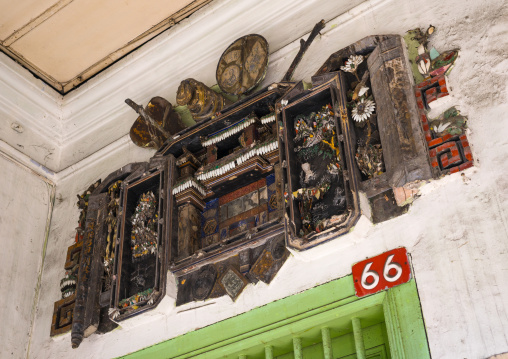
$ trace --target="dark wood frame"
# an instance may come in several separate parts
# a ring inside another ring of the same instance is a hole
[[[325,62],[316,73],[313,78],[326,76],[329,71],[337,71],[347,58],[354,54],[369,55],[367,62],[373,94],[376,102],[376,112],[386,172],[378,176],[359,182],[359,189],[365,193],[369,199],[381,194],[395,187],[400,187],[407,183],[417,180],[425,180],[433,177],[425,139],[420,123],[420,118],[413,90],[413,83],[411,69],[404,41],[400,35],[373,35],[364,38],[332,54]],[[354,166],[355,171],[359,172],[358,167]]]
[[[194,152],[202,149],[200,137],[216,131],[226,126],[226,121],[232,117],[239,119],[248,115],[248,110],[246,113],[242,113],[258,102],[268,97],[280,98],[291,84],[285,84],[287,85],[275,84],[273,88],[267,87],[241,100],[218,113],[216,117],[209,118],[181,131],[166,141],[162,147],[157,151],[154,157],[162,157],[172,153],[177,159],[182,153],[182,146],[187,146],[189,151]]]
[[[343,74],[335,73],[331,79],[307,91],[299,92],[292,98],[288,99],[288,103],[285,107],[277,106],[277,117],[282,119],[284,131],[283,138],[279,137],[279,148],[281,152],[281,158],[285,159],[286,165],[284,182],[288,185],[288,195],[286,207],[287,216],[285,223],[286,240],[287,246],[299,250],[305,250],[348,232],[356,223],[361,214],[359,203],[357,175],[353,169],[355,164],[353,156],[350,129],[350,121],[347,114],[346,101],[344,90],[345,83]],[[337,143],[342,143],[343,154],[342,159],[342,165],[346,168],[343,174],[347,203],[351,213],[345,222],[331,227],[320,233],[314,233],[304,240],[297,235],[298,220],[295,213],[295,202],[291,193],[297,189],[292,187],[297,174],[292,168],[293,142],[293,129],[286,115],[286,111],[292,107],[313,99],[316,95],[320,95],[325,91],[330,91],[330,98],[334,111],[336,129]]]
[[[120,321],[154,308],[161,301],[165,294],[166,288],[167,266],[169,249],[168,232],[172,225],[172,217],[170,214],[172,198],[168,196],[170,185],[173,181],[174,156],[167,156],[169,157],[152,159],[145,167],[143,172],[136,171],[122,182],[120,209],[122,216],[118,224],[119,228],[116,248],[115,253],[115,260],[113,276],[115,279],[112,284],[112,293],[110,307],[118,310],[118,304],[122,299],[120,293],[122,275],[123,251],[125,242],[131,240],[125,238],[126,234],[126,221],[130,219],[127,217],[126,208],[129,196],[129,191],[148,180],[159,177],[159,196],[158,200],[159,210],[158,241],[157,253],[154,257],[156,261],[155,279],[154,290],[160,292],[151,304],[140,305],[138,309],[135,309],[119,315],[115,319],[111,313],[110,318],[116,321]]]
[[[273,102],[274,108],[277,101],[293,83],[276,84],[263,89],[227,108],[215,118],[210,118],[182,131],[169,140],[165,144],[156,154],[154,158],[159,158],[170,155],[181,156],[184,144],[190,150],[195,152],[202,149],[199,138],[226,126],[227,122],[238,120],[247,115],[256,104],[270,97],[274,98]],[[266,243],[283,231],[283,222],[279,219],[275,219],[257,227],[256,233],[251,236],[241,233],[228,239],[226,243],[218,243],[212,248],[208,248],[199,252],[199,256],[195,254],[177,261],[173,254],[169,253],[170,262],[169,269],[178,277],[194,271],[205,265],[217,262],[237,254],[245,248]],[[172,245],[177,241],[178,231],[174,225],[170,234],[171,252],[175,250]],[[173,217],[177,218],[174,207],[172,207]],[[270,166],[273,166],[272,159]]]

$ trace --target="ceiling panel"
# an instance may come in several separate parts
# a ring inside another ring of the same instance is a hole
[[[37,27],[12,44],[11,48],[22,55],[25,59],[35,64],[43,71],[49,74],[57,81],[63,83],[69,81],[86,69],[123,46],[136,37],[160,22],[191,2],[190,0],[153,0],[149,1],[125,0],[75,0]]]
[[[4,41],[17,30],[21,28],[32,20],[36,18],[54,5],[58,3],[58,0],[38,0],[34,1],[26,0],[0,0],[0,40]]]
[[[19,0],[0,0],[0,50],[27,68],[61,93],[66,93],[147,41],[190,15],[213,0],[39,0],[35,1]]]

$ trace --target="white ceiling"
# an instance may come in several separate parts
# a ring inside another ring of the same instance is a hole
[[[21,0],[0,0],[0,49],[19,62],[61,93],[66,93],[131,51],[208,3],[210,0],[85,0],[39,0],[35,1]]]

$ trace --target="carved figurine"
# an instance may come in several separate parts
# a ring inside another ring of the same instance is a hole
[[[228,100],[220,94],[215,92],[204,84],[191,78],[183,80],[178,88],[176,101],[178,105],[187,106],[195,121],[200,121],[212,116],[230,104],[230,101]]]
[[[301,165],[302,169],[302,170],[305,175],[304,183],[308,183],[310,180],[315,179],[316,176],[314,171],[311,170],[311,167],[309,163],[305,163]]]

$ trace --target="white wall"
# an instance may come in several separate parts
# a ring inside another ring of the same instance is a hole
[[[460,48],[461,54],[449,79],[452,101],[469,119],[469,139],[475,159],[475,168],[427,184],[408,214],[374,226],[363,216],[352,233],[290,258],[269,286],[262,283],[247,288],[234,304],[228,297],[211,300],[213,304],[199,309],[200,303],[192,303],[176,308],[169,296],[156,310],[126,321],[121,328],[102,336],[94,335],[84,341],[77,350],[71,349],[69,334],[54,338],[48,337],[54,301],[60,297],[59,286],[67,246],[72,243],[78,216],[75,199],[90,183],[129,162],[148,159],[154,152],[136,148],[125,135],[128,130],[121,115],[94,124],[85,137],[68,148],[68,167],[57,175],[57,197],[42,281],[42,289],[34,326],[30,352],[30,358],[74,357],[79,358],[108,358],[125,354],[235,315],[350,273],[354,262],[403,245],[411,254],[432,356],[436,358],[482,358],[508,350],[508,178],[507,147],[508,115],[508,55],[508,10],[505,1],[443,0],[373,0],[364,2],[341,15],[346,8],[337,1],[306,1],[302,3],[246,0],[237,5],[230,1],[219,0],[207,12],[210,21],[225,11],[233,17],[228,23],[206,37],[206,44],[216,44],[213,54],[205,53],[209,61],[181,64],[172,70],[180,80],[192,76],[211,85],[219,55],[232,39],[255,31],[264,35],[270,43],[284,44],[284,39],[295,40],[321,18],[330,19],[322,36],[315,39],[294,77],[308,79],[331,53],[371,34],[403,34],[409,29],[433,24],[438,28],[432,42],[439,51]],[[143,63],[164,62],[169,48],[200,53],[193,45],[192,18],[189,27],[174,38],[171,32],[107,71],[64,100],[63,104],[82,101],[78,96],[97,96],[107,89],[115,88],[115,96],[98,103],[105,113],[118,107],[118,101],[127,97],[146,102],[152,96],[161,95],[173,101],[179,81],[164,78],[167,69],[158,68],[145,72],[147,83],[127,83],[118,74],[143,69]],[[280,80],[298,50],[298,40],[274,49],[265,83]],[[284,15],[291,14],[292,22],[283,22],[283,26],[263,27],[265,15],[274,22],[277,17],[274,7]],[[103,149],[79,162],[102,130],[105,135],[96,139]],[[63,126],[79,126],[90,118],[84,111]],[[206,18],[196,22],[198,27],[206,23]]]
[[[27,354],[31,328],[37,302],[39,279],[42,272],[42,263],[47,227],[52,205],[52,193],[54,186],[6,155],[0,150],[0,249],[1,256],[0,265],[0,295],[3,303],[0,307],[0,320],[3,327],[0,337],[0,358],[24,358]]]

